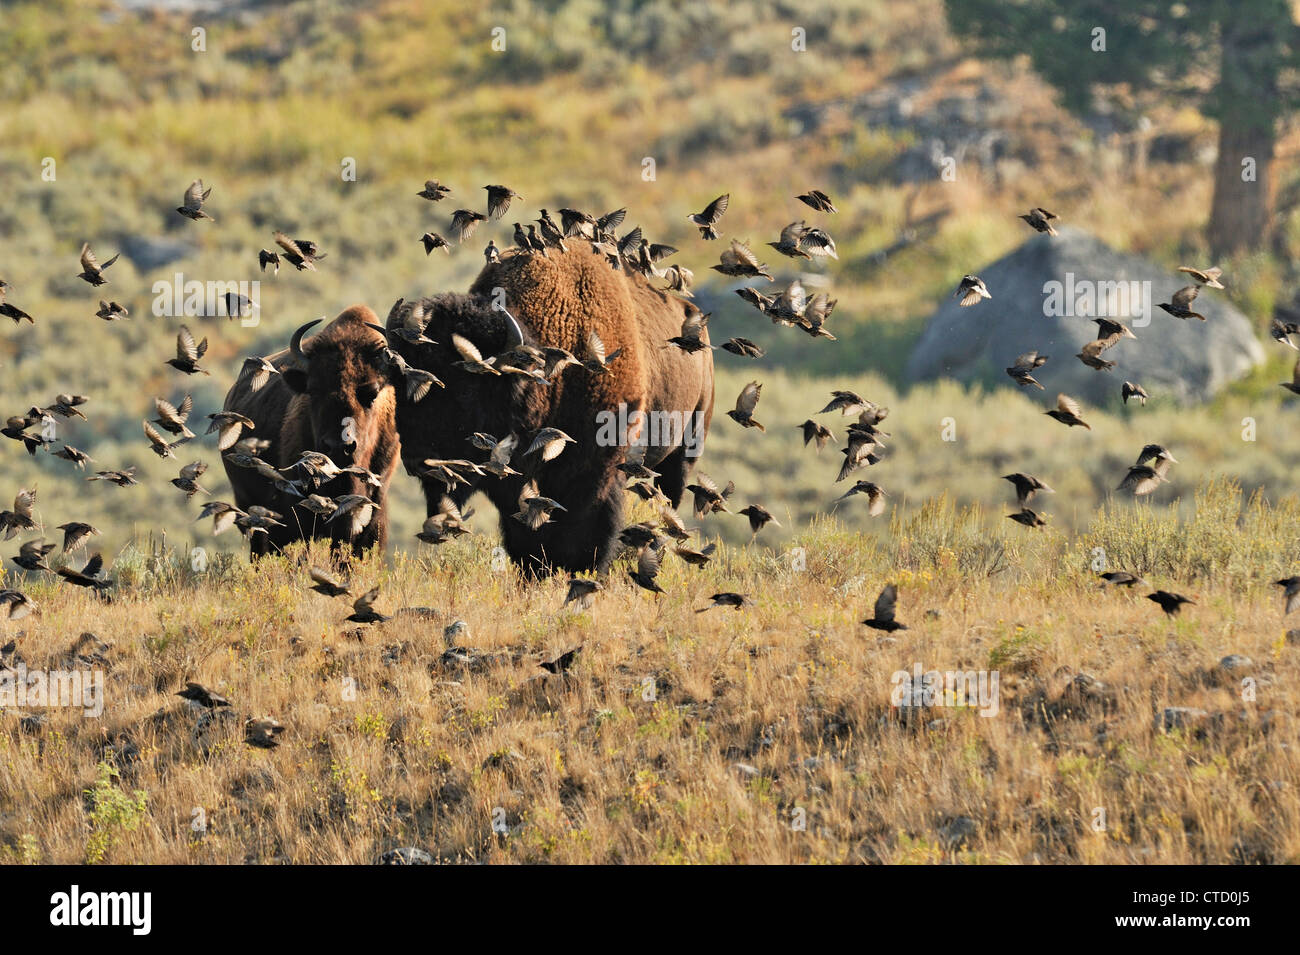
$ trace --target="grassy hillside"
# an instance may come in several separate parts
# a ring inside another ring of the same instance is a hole
[[[494,572],[486,540],[467,537],[436,557],[357,566],[357,589],[381,583],[379,609],[434,608],[367,628],[342,623],[347,602],[303,593],[305,573],[286,561],[269,561],[254,575],[237,566],[193,580],[166,561],[134,564],[120,600],[107,608],[42,583],[30,588],[46,612],[15,636],[28,668],[63,666],[73,653],[96,654],[107,673],[107,709],[99,721],[68,709],[8,711],[0,735],[0,852],[8,862],[371,862],[390,849],[412,846],[453,862],[1295,863],[1300,857],[1295,689],[1300,646],[1282,621],[1280,595],[1263,581],[1291,567],[1297,500],[1273,510],[1222,486],[1207,488],[1192,519],[1108,511],[1083,538],[1011,535],[974,512],[931,504],[884,543],[827,521],[795,540],[801,554],[727,547],[702,571],[670,558],[657,600],[617,576],[588,612],[562,609],[563,580],[525,586],[510,572]],[[999,692],[979,706],[891,706],[897,671],[996,672]],[[1139,592],[1099,591],[1089,569],[1098,547],[1158,585],[1178,585],[1198,602],[1171,621]],[[886,580],[899,584],[899,619],[910,627],[888,638],[859,625]],[[196,679],[232,702],[214,715],[170,695],[186,679]],[[245,744],[243,720],[270,715],[286,727],[273,751]],[[719,589],[751,594],[756,607],[695,613]],[[537,664],[582,643],[568,675],[546,675]],[[444,656],[443,626],[463,619],[460,661]],[[97,638],[73,644],[89,624]]]

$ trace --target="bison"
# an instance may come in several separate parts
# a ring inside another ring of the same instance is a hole
[[[447,493],[460,505],[477,487],[498,509],[505,552],[530,575],[608,568],[622,524],[626,479],[617,467],[625,461],[629,441],[647,444],[645,464],[661,474],[655,481],[674,506],[679,504],[714,410],[712,349],[689,354],[666,343],[698,308],[652,287],[640,275],[610,268],[603,256],[577,248],[544,256],[510,250],[485,267],[466,294],[448,293],[396,306],[388,319],[389,341],[406,366],[435,374],[446,386],[415,403],[399,388],[396,413],[405,470],[421,478],[430,516]],[[451,489],[430,472],[426,459],[464,459],[477,453],[466,440],[476,431],[519,441],[510,465],[521,473],[480,477]],[[567,366],[544,381],[514,373],[496,375],[464,362],[452,335],[471,341],[488,361],[508,365],[521,346],[564,348],[592,367]],[[536,530],[515,518],[521,491],[529,480],[564,509]],[[552,461],[527,452],[534,434],[546,427],[558,428],[574,440]],[[606,366],[590,360],[589,335],[597,333],[610,357]],[[413,311],[426,339],[411,334]],[[636,412],[655,412],[639,421]]]
[[[385,545],[387,532],[386,491],[399,459],[399,444],[395,420],[395,390],[389,379],[385,340],[372,327],[379,319],[366,305],[353,305],[303,344],[303,335],[321,320],[306,323],[294,332],[288,348],[267,358],[280,373],[258,378],[254,361],[229,390],[223,408],[253,420],[254,435],[273,442],[262,458],[276,469],[289,469],[308,451],[322,452],[341,470],[355,465],[357,470],[320,478],[319,485],[302,491],[334,499],[350,494],[364,496],[374,503],[359,510],[371,513],[368,523],[354,535],[350,513],[332,521],[303,506],[304,499],[281,483],[273,483],[267,470],[237,466],[229,455],[223,460],[239,508],[260,505],[281,513],[284,527],[274,527],[269,534],[251,534],[251,551],[254,556],[280,549],[293,540],[329,538],[338,556],[359,555],[368,547]],[[285,480],[302,476],[286,472]]]

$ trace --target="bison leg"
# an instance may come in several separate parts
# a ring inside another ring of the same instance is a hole
[[[602,574],[607,571],[617,551],[617,535],[622,526],[624,496],[617,471],[612,478],[605,481],[596,498],[582,501],[557,493],[556,497],[568,510],[535,532],[508,514],[513,513],[500,507],[503,544],[508,555],[528,577],[539,578],[559,571],[576,572],[594,570]]]
[[[689,473],[693,464],[693,459],[687,457],[684,446],[679,446],[663,459],[654,469],[660,474],[655,483],[669,500],[674,508],[678,507],[684,495]]]

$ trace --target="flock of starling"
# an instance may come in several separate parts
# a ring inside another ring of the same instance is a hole
[[[544,256],[584,241],[612,267],[663,280],[667,291],[692,299],[693,272],[680,264],[661,265],[680,250],[645,238],[639,226],[620,235],[626,208],[597,217],[564,207],[557,223],[544,208],[534,223],[514,223],[512,243],[527,254]],[[332,499],[316,492],[323,484],[346,472],[378,485],[379,477],[358,466],[341,467],[321,452],[309,451],[287,468],[276,468],[260,457],[270,443],[253,435],[254,422],[236,412],[220,411],[206,415],[218,448],[233,465],[253,470],[325,521],[346,520],[356,535],[374,517],[374,501],[355,493]],[[634,558],[628,576],[636,586],[657,595],[664,593],[657,580],[668,550],[690,566],[705,567],[717,545],[692,546],[697,529],[689,528],[652,481],[657,477],[634,447],[621,467],[632,493],[656,506],[657,518],[624,527],[619,538]],[[889,435],[879,427],[890,411],[849,390],[836,390],[824,407],[797,427],[818,455],[836,435],[814,416],[833,414],[854,419],[845,428],[836,484],[883,460]],[[568,366],[603,375],[618,357],[592,332],[582,355],[521,345],[513,353],[485,358],[469,340],[453,335],[461,369],[480,375],[518,374],[549,384]],[[87,522],[67,521],[61,545],[38,537],[21,543],[13,562],[28,573],[49,572],[108,601],[113,581],[104,575],[102,554],[90,554],[79,570],[66,561],[100,531]],[[745,284],[735,294],[775,324],[835,342],[826,325],[837,303],[826,292],[809,295],[797,277],[776,292]],[[85,419],[86,396],[60,393],[48,404],[8,418],[0,433],[34,455],[42,448],[83,471],[94,459],[66,442],[55,451],[46,426],[54,417]],[[426,460],[425,467],[451,490],[475,477],[516,475],[509,462],[524,442],[477,432],[468,439],[488,460]],[[154,418],[141,423],[151,451],[168,460],[197,436],[190,426],[193,398],[187,393],[176,403],[155,397]],[[760,502],[731,511],[735,487],[698,472],[689,486],[696,520],[721,512],[746,517],[753,540],[767,525],[781,525]],[[767,247],[793,260],[838,259],[836,244],[825,228],[800,219],[787,223]],[[235,527],[247,537],[284,524],[285,516],[267,508],[208,500],[197,517],[211,520],[214,535]],[[393,619],[377,609],[378,586],[354,594],[353,583],[312,566],[310,590],[329,598],[353,598],[346,622],[369,625]],[[274,231],[275,249],[258,250],[259,269],[277,274],[282,263],[309,272],[328,256],[315,241]],[[459,244],[469,239],[481,222],[502,219],[523,196],[504,185],[488,185],[486,210],[456,209],[448,230]],[[735,337],[715,347],[702,339],[710,315],[691,315],[665,344],[689,354],[717,347],[742,358],[762,358],[765,352],[750,339]],[[1161,445],[1146,445],[1118,488],[1140,497],[1164,483],[1176,458]],[[732,238],[711,269],[730,278],[775,283],[771,270],[746,243]],[[462,511],[448,494],[415,537],[434,546],[468,533],[472,511]],[[1105,373],[1117,366],[1106,354],[1134,333],[1118,320],[1095,319],[1099,334],[1075,356],[1088,367]],[[1220,269],[1179,268],[1195,281],[1157,306],[1175,318],[1206,320],[1191,308],[1202,288],[1222,289]],[[1038,493],[1053,493],[1052,487],[1030,473],[1018,472],[1004,476],[1014,486],[1017,510],[1007,517],[1029,528],[1046,526],[1046,517],[1029,506]],[[534,529],[564,516],[565,508],[527,483],[512,517]],[[34,514],[36,485],[18,491],[11,510],[0,511],[0,531],[6,541],[40,528]],[[176,337],[176,355],[164,363],[183,375],[210,374],[200,364],[209,345],[182,326]],[[427,342],[420,308],[399,301],[393,310],[404,319],[381,331],[389,341]],[[528,439],[522,453],[552,462],[575,440],[557,428],[542,428]],[[762,384],[746,383],[728,416],[742,428],[768,431],[757,416]],[[897,587],[885,586],[864,626],[889,633],[908,628],[896,618]],[[731,198],[725,193],[688,218],[705,241],[716,241]],[[96,289],[106,285],[120,252],[101,263],[87,242],[80,248],[78,277]],[[1006,372],[1019,386],[1045,389],[1036,377],[1049,358],[1033,350],[1017,356]],[[889,495],[879,484],[858,478],[833,504],[863,496],[868,516],[882,515]],[[175,212],[193,221],[217,221],[203,209],[213,189],[195,179]],[[574,574],[563,604],[586,610],[607,582]],[[245,739],[253,746],[274,747],[284,727],[266,716],[248,720]],[[210,493],[199,483],[207,466],[193,460],[169,482],[188,499]],[[1075,399],[1061,393],[1047,415],[1068,426],[1092,430]],[[0,589],[0,612],[15,621],[39,609],[20,589]],[[966,274],[954,294],[965,308],[993,298],[982,278]],[[240,374],[256,392],[278,371],[265,357],[247,358]],[[228,706],[230,702],[196,682],[176,694],[207,708]],[[137,485],[134,468],[97,470],[85,479],[127,488]],[[754,606],[749,595],[719,591],[698,611]],[[1054,236],[1056,215],[1041,207],[1020,216],[1034,230]],[[407,385],[416,401],[439,382],[429,373],[408,368]],[[819,214],[838,212],[827,193],[811,190],[794,198]],[[0,315],[34,324],[32,315],[7,300],[12,287],[0,280]],[[1172,617],[1193,600],[1158,589],[1148,596]],[[1104,586],[1145,587],[1145,581],[1125,571],[1101,573]],[[113,300],[100,300],[96,316],[110,322],[129,318],[128,310]],[[1300,334],[1300,314],[1295,322],[1274,320],[1273,337],[1295,349],[1290,336]],[[550,673],[563,673],[573,664],[581,645],[539,665]],[[1300,606],[1300,576],[1276,581],[1285,591],[1287,613]],[[432,230],[419,237],[426,253],[452,250],[452,242]],[[416,195],[433,203],[444,201],[452,190],[430,179]],[[225,302],[228,316],[245,315],[252,302],[232,294]],[[1145,404],[1149,394],[1138,384],[1124,381],[1121,396]],[[1281,385],[1300,395],[1300,361],[1292,382]],[[493,263],[501,251],[489,240],[483,256]],[[46,560],[60,546],[66,562],[53,567]]]

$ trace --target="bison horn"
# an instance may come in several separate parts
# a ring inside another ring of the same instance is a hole
[[[306,357],[301,348],[301,340],[304,334],[311,328],[319,323],[322,319],[317,319],[300,326],[294,333],[290,340],[289,349],[292,358],[297,362],[301,363],[306,361]]]
[[[522,331],[516,319],[508,310],[501,306],[498,310],[503,314],[506,320],[506,340],[501,352],[507,352],[519,347],[524,342]]]

